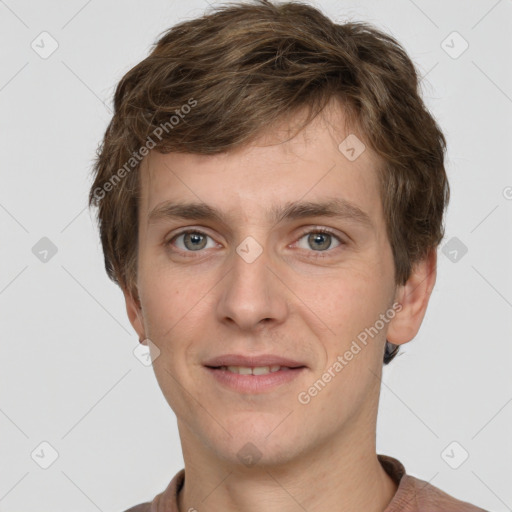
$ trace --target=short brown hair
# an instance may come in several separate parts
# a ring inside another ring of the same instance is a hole
[[[306,107],[307,114],[304,127],[334,98],[339,99],[352,126],[357,127],[367,145],[381,157],[379,176],[387,233],[393,252],[396,284],[405,284],[413,267],[438,245],[444,236],[443,215],[449,199],[449,187],[444,167],[445,138],[421,99],[418,73],[404,50],[393,37],[364,22],[335,23],[314,7],[301,2],[273,3],[267,0],[216,6],[212,13],[174,25],[161,36],[148,56],[125,74],[117,86],[114,99],[114,113],[98,150],[93,170],[94,179],[89,196],[89,206],[96,206],[107,275],[137,299],[138,200],[140,191],[139,170],[141,157],[150,148],[165,153],[172,151],[214,155],[247,144],[271,124]],[[384,363],[390,362],[395,353],[387,342]]]

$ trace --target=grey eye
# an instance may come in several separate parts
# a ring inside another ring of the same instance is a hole
[[[215,246],[215,244],[211,238],[207,235],[198,231],[192,231],[178,234],[174,240],[178,248],[184,251],[197,251]],[[212,240],[208,247],[208,239]]]
[[[321,232],[313,232],[305,234],[299,241],[297,245],[301,248],[306,249],[312,249],[315,251],[324,251],[336,247],[340,245],[340,241],[333,235],[329,233]],[[302,240],[305,240],[306,247],[304,244],[300,245]],[[333,243],[337,243],[338,244],[333,246]]]

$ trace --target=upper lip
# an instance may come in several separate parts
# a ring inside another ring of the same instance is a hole
[[[257,355],[225,354],[208,360],[204,364],[205,366],[212,367],[231,366],[254,367],[260,367],[278,365],[282,367],[296,368],[306,366],[302,363],[291,359],[269,354]]]

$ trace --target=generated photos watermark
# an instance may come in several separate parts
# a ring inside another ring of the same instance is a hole
[[[366,328],[357,335],[357,340],[353,340],[349,349],[346,350],[343,355],[338,355],[335,362],[327,369],[317,381],[305,391],[301,391],[297,396],[299,403],[305,405],[309,404],[313,397],[317,396],[335,376],[341,372],[355,356],[361,352],[362,348],[367,345],[369,336],[373,339],[395,316],[399,312],[403,309],[402,304],[395,302],[385,313],[381,313],[379,318],[372,327]],[[358,340],[364,346],[362,347],[358,344]]]
[[[142,161],[144,157],[148,155],[150,150],[154,148],[163,138],[164,132],[167,134],[177,126],[181,121],[197,104],[197,100],[191,98],[183,105],[179,109],[175,110],[175,115],[171,115],[168,121],[157,126],[147,138],[145,143],[138,150],[133,152],[132,155],[125,164],[100,187],[97,187],[94,191],[94,196],[96,200],[100,200],[104,198],[106,194],[115,188],[121,181],[128,174]]]

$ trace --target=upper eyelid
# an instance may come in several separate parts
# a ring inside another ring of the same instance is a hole
[[[299,238],[301,238],[307,234],[316,233],[322,233],[329,234],[336,238],[337,238],[341,241],[343,241],[341,237],[333,230],[329,228],[317,227],[315,228],[305,228],[305,230],[300,232]]]
[[[209,234],[201,229],[195,229],[185,228],[177,233],[176,233],[169,238],[166,243],[169,243],[174,240],[178,237],[185,234],[192,233],[197,233],[202,235],[207,236],[214,240],[214,237]]]

